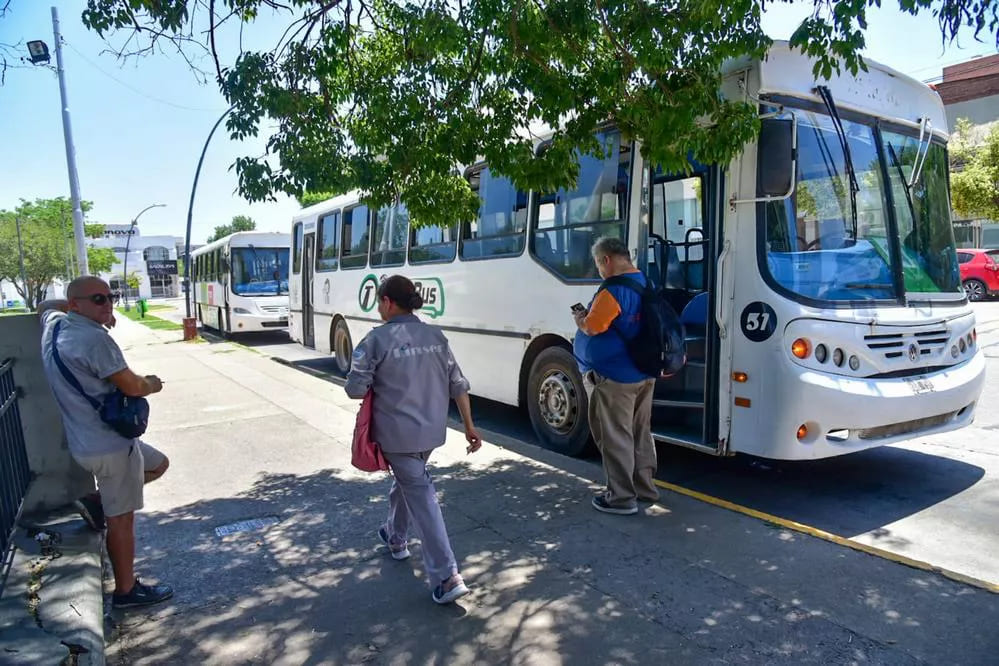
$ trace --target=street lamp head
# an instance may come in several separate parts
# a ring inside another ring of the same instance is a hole
[[[47,44],[41,40],[35,40],[27,42],[27,46],[31,62],[34,64],[44,64],[50,62],[49,50]]]

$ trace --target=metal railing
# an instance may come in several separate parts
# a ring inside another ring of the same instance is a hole
[[[10,540],[30,478],[30,473],[18,404],[19,390],[15,384],[13,372],[14,359],[8,359],[0,362],[0,562],[5,561]]]

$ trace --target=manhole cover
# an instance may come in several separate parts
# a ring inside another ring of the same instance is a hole
[[[279,522],[278,516],[264,516],[240,521],[220,526],[215,528],[215,532],[217,536],[222,537],[232,534],[247,531],[259,530],[264,529]]]

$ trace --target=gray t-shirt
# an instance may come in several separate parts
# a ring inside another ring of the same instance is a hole
[[[116,389],[108,377],[128,367],[120,349],[104,327],[96,322],[76,313],[67,314],[57,310],[48,310],[42,314],[42,334],[41,349],[45,373],[62,415],[70,452],[77,457],[88,457],[115,452],[132,445],[135,440],[124,438],[103,422],[94,408],[64,377],[53,359],[52,344],[54,325],[61,320],[58,344],[60,359],[78,381],[85,392],[100,404],[105,396]]]
[[[352,367],[345,386],[346,393],[352,398],[363,398],[369,389],[373,390],[372,436],[387,453],[415,453],[432,450],[445,442],[449,402],[469,391],[469,384],[457,364],[444,334],[438,329],[421,322],[416,316],[409,314],[396,317],[371,331],[358,345],[352,357]]]

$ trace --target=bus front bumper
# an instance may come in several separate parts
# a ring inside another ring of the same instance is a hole
[[[231,313],[231,329],[233,333],[284,330],[288,328],[288,315],[260,314],[241,314]]]
[[[848,378],[796,368],[797,380],[785,383],[789,390],[773,398],[783,400],[774,407],[778,415],[774,436],[781,444],[775,457],[788,460],[825,458],[964,427],[973,421],[975,408],[983,389],[986,363],[980,350],[966,362],[937,371],[905,378]]]

